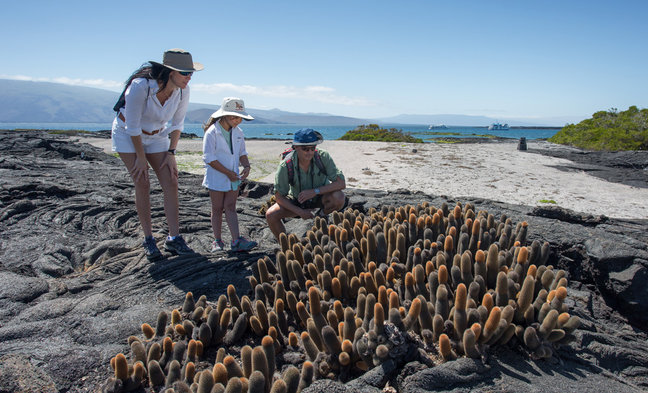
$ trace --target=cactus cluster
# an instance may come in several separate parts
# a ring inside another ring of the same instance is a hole
[[[570,340],[579,323],[578,317],[569,315],[565,302],[567,282],[566,273],[549,265],[549,244],[536,241],[527,246],[528,223],[513,224],[505,215],[498,219],[484,211],[476,212],[471,204],[458,204],[451,210],[445,204],[438,208],[425,203],[417,206],[384,207],[380,210],[370,209],[366,214],[349,209],[332,215],[332,223],[317,217],[313,226],[302,239],[282,234],[274,263],[268,256],[258,260],[250,281],[252,294],[239,297],[233,285],[212,304],[203,295],[197,302],[189,292],[181,308],[159,314],[155,329],[146,323],[141,326],[142,338],[130,337],[130,360],[120,353],[110,362],[116,375],[104,385],[104,391],[131,391],[144,384],[155,387],[166,387],[168,392],[298,392],[317,378],[326,378],[347,381],[388,360],[400,365],[416,360],[430,366],[462,356],[480,359],[493,345],[507,345],[525,349],[535,358],[551,357],[557,347]]]

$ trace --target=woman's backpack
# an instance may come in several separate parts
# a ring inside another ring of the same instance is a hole
[[[125,94],[128,88],[134,79],[139,78],[154,79],[151,75],[152,66],[148,63],[145,63],[129,77],[125,84],[125,86],[118,100],[112,109],[116,112],[119,112],[121,108],[125,107]],[[150,94],[150,85],[147,92],[147,100]]]

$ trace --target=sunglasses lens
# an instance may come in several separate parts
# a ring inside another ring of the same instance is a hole
[[[194,73],[192,72],[178,72],[183,76],[190,76]]]

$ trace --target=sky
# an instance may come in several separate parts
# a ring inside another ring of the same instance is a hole
[[[153,1],[4,0],[0,26],[0,78],[56,82],[121,91],[125,79],[148,59],[160,62],[165,49],[186,48],[205,69],[192,75],[191,102],[219,105],[226,96],[242,97],[250,108],[333,114],[361,118],[379,118],[405,114],[462,114],[543,123],[577,122],[600,110],[648,107],[648,22],[648,1],[549,0],[413,1],[306,1]]]

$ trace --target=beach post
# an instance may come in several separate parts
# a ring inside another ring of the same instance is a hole
[[[519,143],[518,144],[517,149],[521,151],[525,151],[527,150],[527,146],[526,139],[525,137],[520,137]]]

